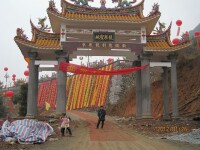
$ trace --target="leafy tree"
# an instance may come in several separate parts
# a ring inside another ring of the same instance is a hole
[[[3,83],[4,82],[0,81],[0,89],[4,88],[3,87]]]
[[[17,103],[20,105],[19,110],[19,115],[21,116],[25,116],[27,112],[27,97],[28,89],[28,85],[29,84],[25,83],[21,85],[20,89],[19,94],[18,93],[15,97],[15,102],[14,100],[15,105]]]
[[[5,117],[6,113],[6,109],[3,105],[3,99],[1,95],[0,96],[0,118],[1,118]]]
[[[26,80],[21,78],[22,79],[17,79],[16,84],[16,86],[19,86],[26,83]]]

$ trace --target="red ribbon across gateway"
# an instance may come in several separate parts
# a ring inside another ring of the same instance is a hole
[[[81,74],[94,75],[113,75],[126,74],[130,73],[134,71],[145,69],[148,65],[146,65],[138,67],[130,68],[126,69],[114,70],[109,71],[94,69],[95,68],[90,68],[83,66],[78,65],[64,62],[61,62],[59,67],[59,71],[60,70],[64,72],[69,72],[77,74]]]

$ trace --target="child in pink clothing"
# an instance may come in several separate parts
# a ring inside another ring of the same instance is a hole
[[[67,129],[68,131],[71,137],[72,135],[72,134],[71,130],[69,126],[70,118],[68,117],[67,116],[64,112],[60,118],[62,122],[61,125],[61,135],[64,136],[65,129],[67,134]]]

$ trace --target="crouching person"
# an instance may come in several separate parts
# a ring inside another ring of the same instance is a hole
[[[69,124],[71,120],[70,117],[68,117],[64,112],[60,118],[62,122],[61,125],[61,136],[65,136],[64,135],[66,129],[66,134],[68,130],[70,136],[72,136],[71,128],[70,128]]]

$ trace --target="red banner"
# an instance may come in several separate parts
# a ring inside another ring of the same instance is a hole
[[[69,72],[77,74],[81,74],[96,75],[111,75],[126,74],[131,73],[131,72],[143,69],[147,67],[147,65],[143,65],[145,66],[131,68],[118,70],[114,70],[108,71],[104,70],[100,70],[92,68],[89,68],[87,67],[74,64],[67,63],[65,62],[61,62],[59,67],[59,71],[60,70],[64,72]]]

